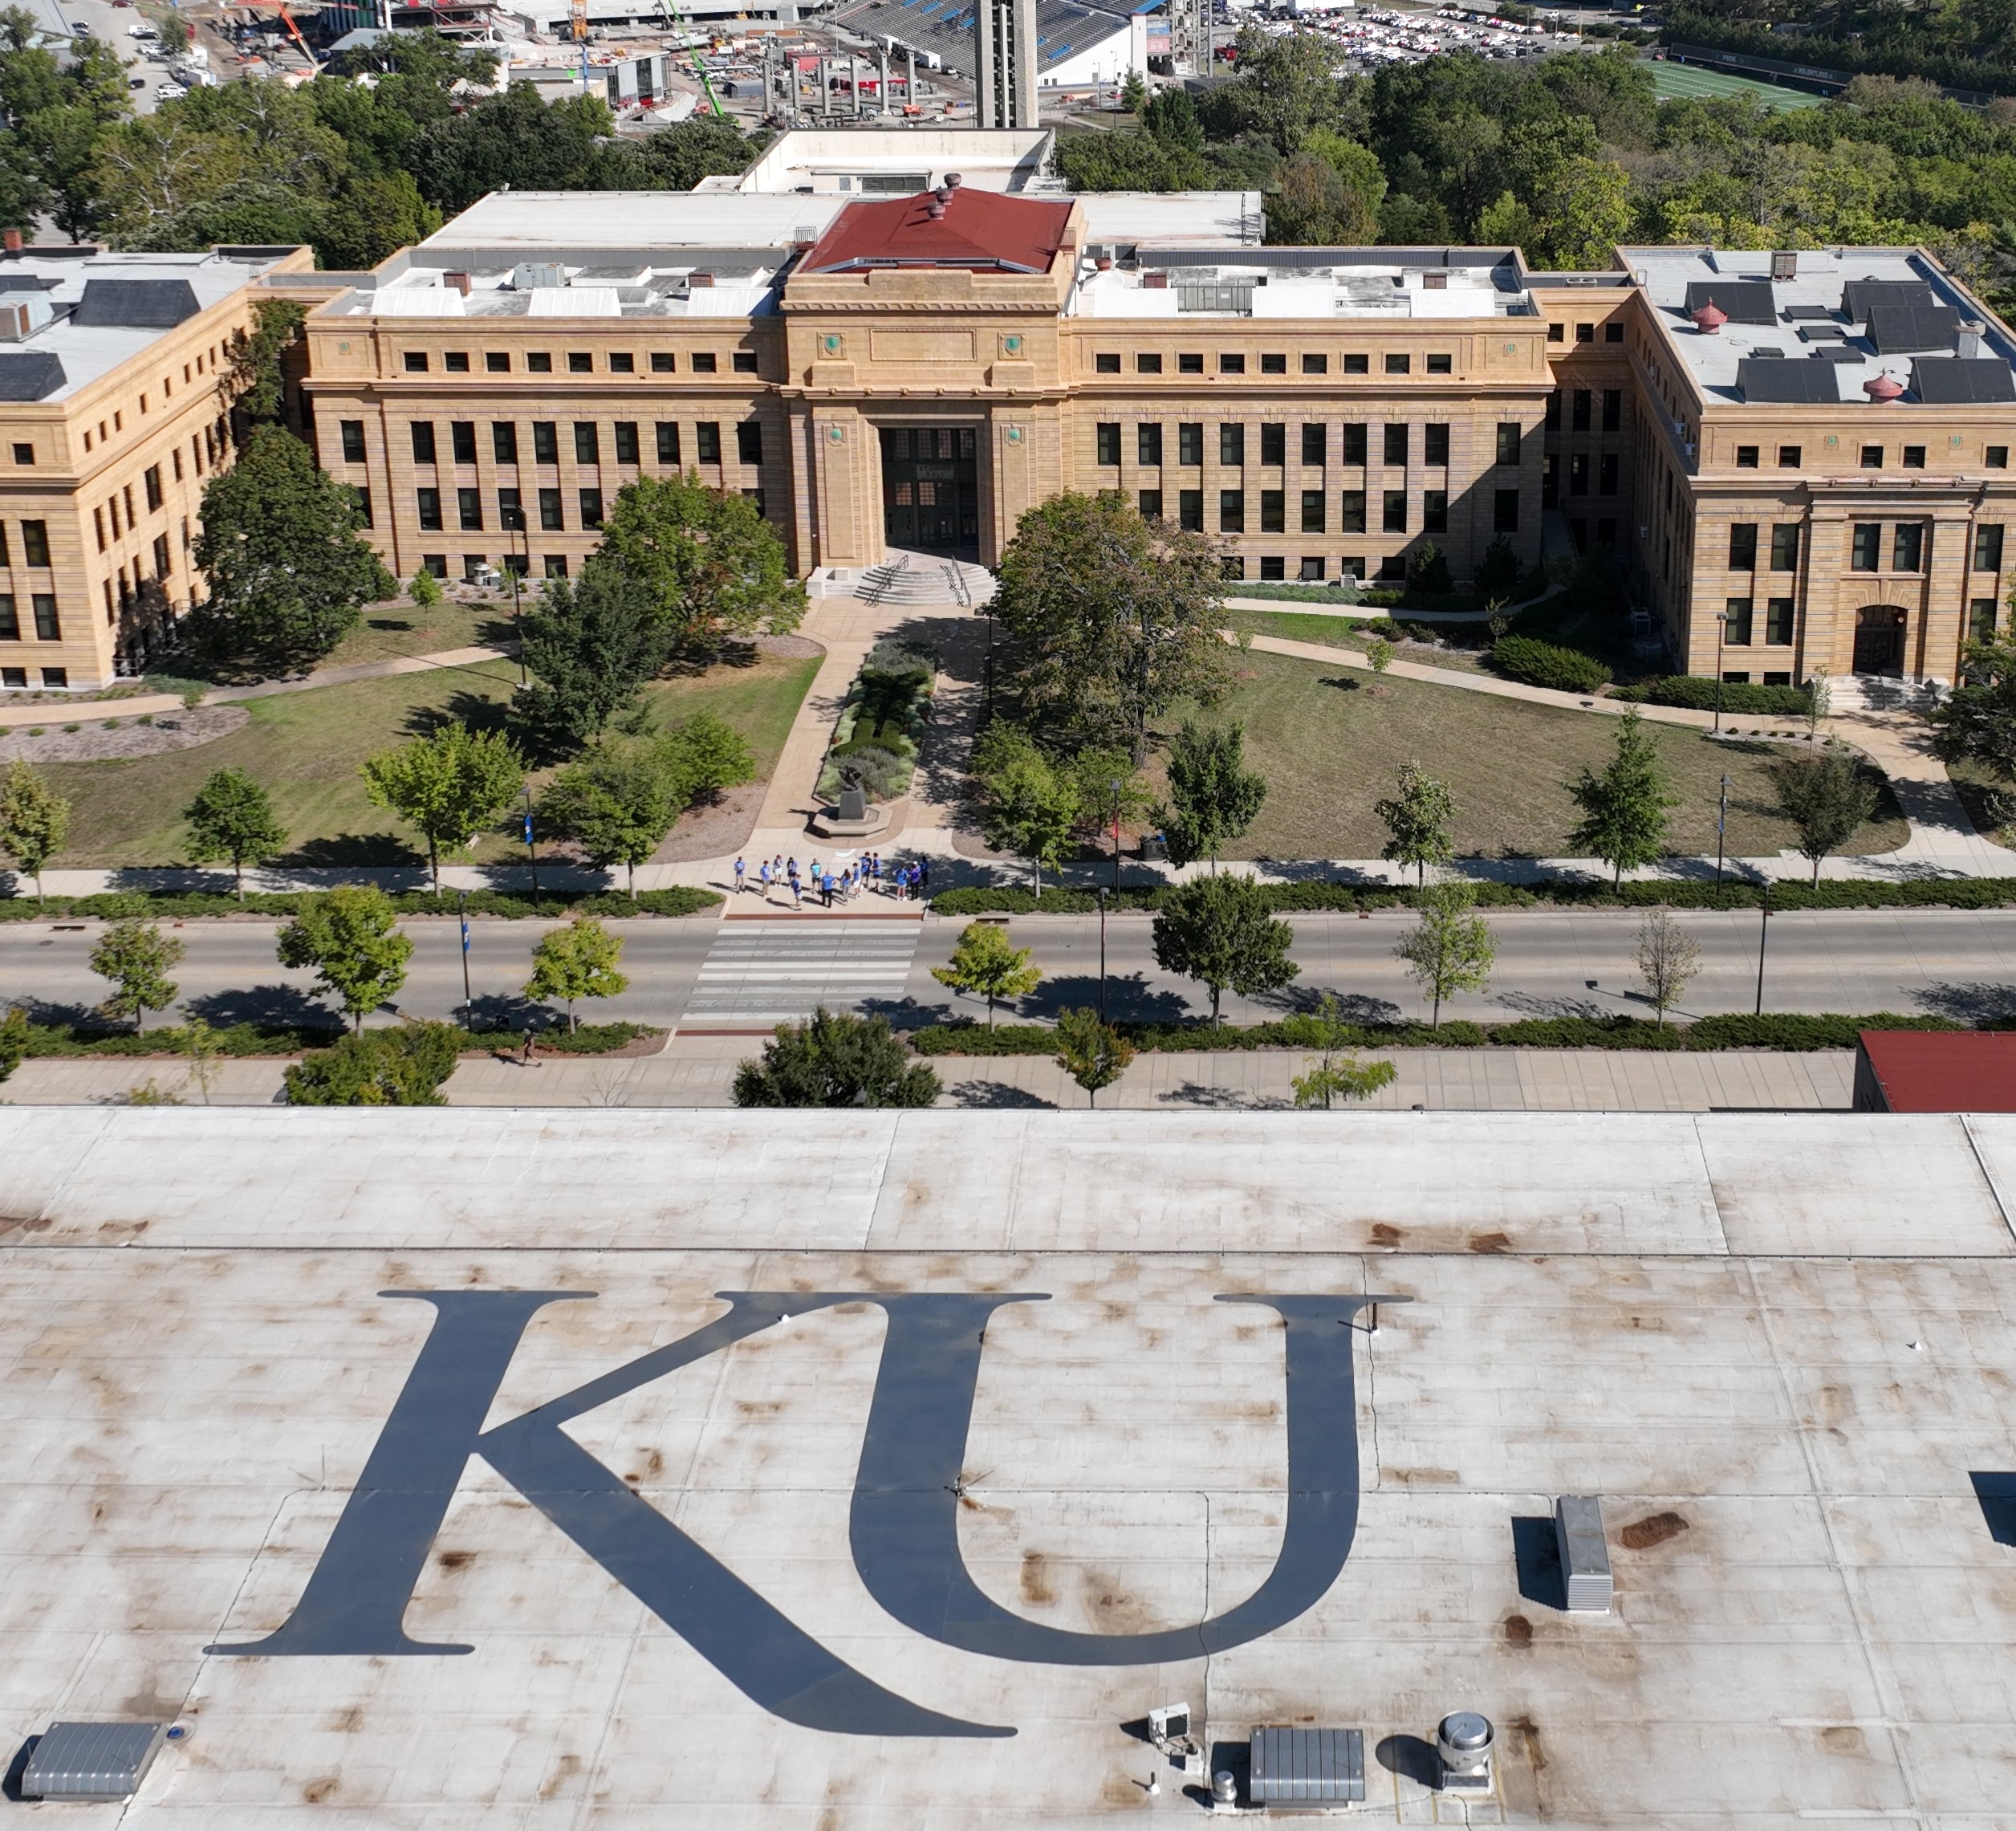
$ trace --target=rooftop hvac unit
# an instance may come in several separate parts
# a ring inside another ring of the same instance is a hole
[[[22,1773],[22,1793],[28,1798],[84,1801],[123,1800],[133,1796],[164,1744],[169,1726],[160,1723],[91,1723],[59,1721],[41,1736]]]
[[[1614,1585],[1599,1499],[1591,1496],[1561,1496],[1555,1500],[1555,1516],[1557,1543],[1565,1583],[1567,1609],[1572,1613],[1609,1613],[1613,1603]]]
[[[510,283],[513,289],[521,291],[564,287],[567,283],[564,268],[556,262],[527,262],[518,263],[514,269]]]
[[[1493,1789],[1492,1764],[1495,1733],[1490,1720],[1474,1712],[1458,1711],[1445,1717],[1437,1727],[1436,1745],[1441,1770],[1441,1784],[1442,1791],[1473,1794],[1489,1794]]]
[[[1363,1731],[1349,1729],[1264,1727],[1254,1729],[1250,1746],[1249,1800],[1253,1805],[1300,1806],[1363,1803],[1366,1797]]]

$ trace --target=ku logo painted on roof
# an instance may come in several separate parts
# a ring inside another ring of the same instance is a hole
[[[648,1352],[502,1424],[482,1428],[526,1328],[543,1308],[594,1292],[455,1291],[382,1292],[434,1305],[434,1324],[295,1609],[278,1630],[257,1642],[211,1646],[213,1654],[272,1657],[444,1655],[473,1651],[466,1644],[419,1642],[405,1633],[404,1612],[470,1457],[478,1455],[753,1701],[786,1721],[831,1733],[999,1738],[1014,1727],[967,1722],[913,1703],[868,1678],[792,1622],[566,1434],[567,1422],[777,1324],[786,1316],[857,1303],[880,1307],[887,1328],[851,1507],[850,1549],[864,1585],[884,1609],[913,1631],[957,1650],[1006,1660],[1083,1666],[1150,1664],[1198,1657],[1258,1638],[1295,1620],[1325,1594],[1349,1556],[1358,1516],[1359,1470],[1353,1354],[1359,1311],[1399,1297],[1233,1293],[1217,1300],[1273,1309],[1284,1330],[1287,1513],[1277,1560],[1259,1589],[1226,1613],[1182,1627],[1133,1634],[1078,1634],[1031,1621],[998,1605],[972,1581],[957,1540],[961,1478],[987,1322],[1004,1305],[1047,1300],[1047,1293],[721,1292],[729,1312],[677,1341]]]

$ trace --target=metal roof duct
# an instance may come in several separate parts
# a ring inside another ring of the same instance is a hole
[[[1365,1798],[1364,1731],[1352,1729],[1262,1727],[1254,1728],[1250,1739],[1250,1801],[1254,1805],[1292,1806],[1362,1803]]]
[[[109,1801],[131,1798],[165,1744],[168,1726],[160,1722],[95,1723],[56,1721],[39,1739],[22,1774],[20,1788],[25,1796],[49,1800]]]

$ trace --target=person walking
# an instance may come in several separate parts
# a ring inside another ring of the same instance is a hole
[[[524,1033],[519,1064],[522,1067],[544,1065],[537,1060],[534,1051],[536,1031],[534,1027],[528,1023]]]
[[[835,880],[831,873],[827,873],[819,879],[818,887],[824,907],[829,909],[833,906],[835,888]]]
[[[928,857],[921,854],[916,865],[917,891],[920,900],[928,897],[929,872]]]
[[[734,864],[734,887],[735,894],[738,898],[745,889],[746,871],[745,860],[738,856]]]
[[[789,885],[792,898],[792,905],[795,909],[802,908],[800,880],[795,861],[792,860],[787,866]]]
[[[768,904],[773,881],[773,875],[770,861],[759,861],[758,873],[759,886],[762,900]]]

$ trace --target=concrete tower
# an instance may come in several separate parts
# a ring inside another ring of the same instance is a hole
[[[979,127],[985,128],[1033,128],[1037,126],[1036,74],[1038,55],[1034,0],[979,0],[975,26],[978,42],[977,96]]]

